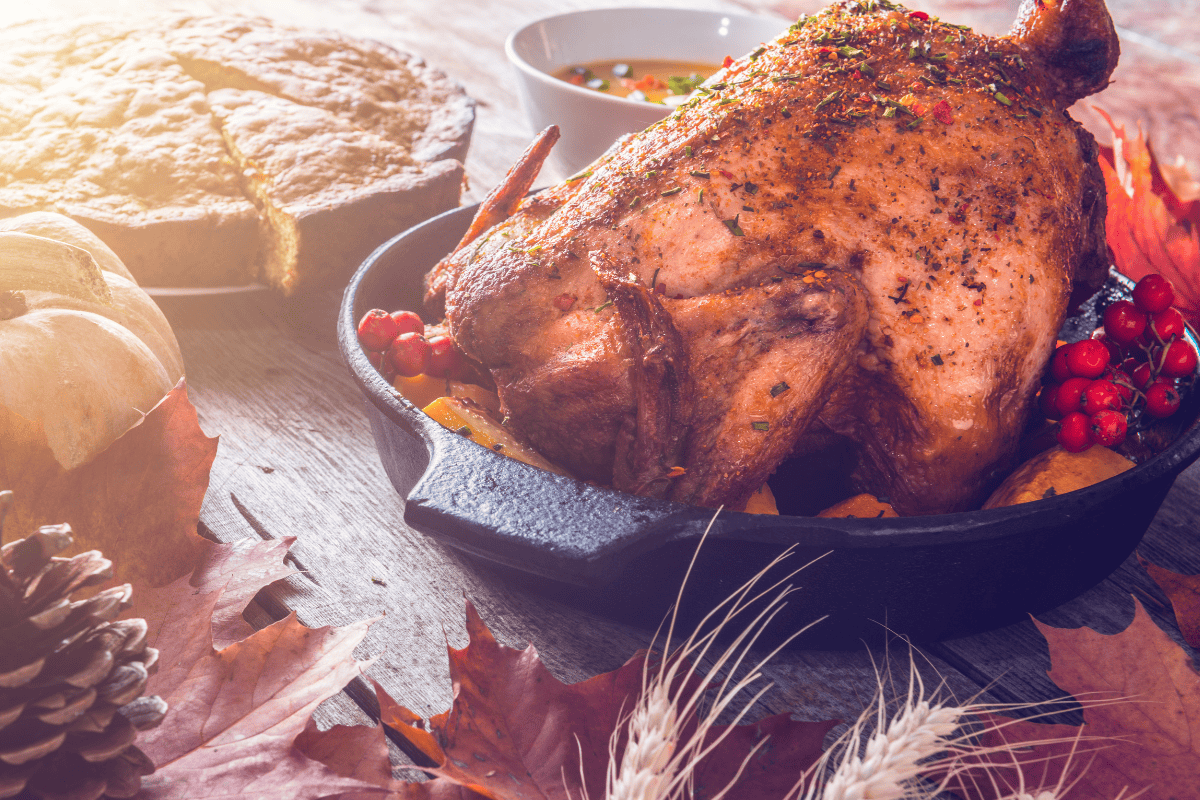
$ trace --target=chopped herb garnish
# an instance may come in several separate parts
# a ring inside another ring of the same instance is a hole
[[[685,95],[690,93],[702,82],[703,77],[694,73],[687,76],[672,75],[668,77],[667,82],[670,91],[675,95]]]
[[[629,204],[629,208],[635,208],[639,203],[641,199],[639,195],[632,198]]]
[[[765,53],[767,51],[767,47],[761,47],[753,51],[750,55],[750,59],[755,60]]]
[[[573,182],[584,179],[591,176],[594,172],[591,170],[587,170],[566,179],[567,183]]]
[[[755,184],[750,182],[746,182],[743,187],[743,190],[749,194],[756,194],[758,190],[758,186]]]
[[[684,153],[686,157],[691,157],[693,153],[693,148],[689,145],[685,145],[684,149]]]
[[[776,397],[789,389],[790,387],[787,383],[782,381],[775,385],[770,389],[770,393],[773,398]]]
[[[765,421],[752,421],[752,428],[757,431],[769,431],[769,422]]]
[[[604,303],[600,306],[595,308],[594,312],[598,314],[605,309],[613,305],[613,301],[610,299]]]
[[[734,218],[729,220],[724,220],[722,221],[734,236],[744,236],[744,232],[739,226],[739,222],[740,214]]]
[[[939,366],[943,366],[944,362],[940,354],[936,354],[931,357],[931,361],[934,365]]]
[[[835,100],[842,94],[842,90],[835,90],[818,103],[814,110],[819,110],[826,105],[827,105]]]
[[[993,96],[997,101],[1006,106],[1011,106],[1012,102],[1009,98],[1002,93],[997,91]]]
[[[710,178],[710,174],[708,171],[704,171],[694,170],[689,173],[692,177],[705,178],[705,179]]]
[[[464,425],[458,428],[457,428],[455,432],[460,435],[465,437],[469,437],[472,435],[472,431],[470,427],[466,425]]]
[[[683,191],[683,187],[677,186],[670,189],[660,192],[661,196],[671,196],[679,193]]]

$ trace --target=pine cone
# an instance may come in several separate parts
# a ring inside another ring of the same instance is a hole
[[[0,547],[0,798],[56,800],[94,800],[101,797],[128,798],[140,791],[141,777],[154,771],[154,764],[132,743],[137,731],[159,724],[167,708],[159,697],[140,697],[159,652],[146,646],[147,624],[141,619],[113,621],[128,604],[132,589],[127,583],[72,602],[74,591],[102,583],[112,576],[112,563],[95,550],[67,558],[53,557],[72,542],[69,525],[42,526],[33,536]],[[12,493],[0,491],[0,534],[4,509]]]

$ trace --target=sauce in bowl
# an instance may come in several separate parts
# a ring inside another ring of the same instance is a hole
[[[572,84],[608,94],[651,103],[673,105],[680,103],[701,83],[721,68],[720,64],[648,59],[618,61],[614,60],[598,61],[567,67],[558,71],[555,76]]]

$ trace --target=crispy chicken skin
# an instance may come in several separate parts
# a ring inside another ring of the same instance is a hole
[[[837,2],[725,69],[669,118],[619,143],[583,174],[522,200],[557,132],[545,132],[487,201],[462,244],[427,276],[427,306],[445,319],[458,346],[492,373],[510,425],[547,456],[582,477],[630,491],[704,505],[740,508],[784,458],[832,435],[849,438],[860,454],[855,480],[908,515],[973,508],[1011,463],[1043,370],[1071,300],[1092,294],[1105,275],[1104,192],[1093,139],[1064,112],[1067,105],[1105,86],[1117,58],[1117,39],[1102,0],[1026,3],[1010,37],[988,38],[883,1]]]

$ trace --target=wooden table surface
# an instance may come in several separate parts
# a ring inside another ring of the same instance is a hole
[[[383,472],[364,413],[364,402],[337,353],[333,325],[340,295],[334,292],[293,302],[264,292],[216,297],[159,297],[182,345],[190,393],[205,431],[221,438],[202,517],[203,526],[219,539],[298,537],[292,553],[302,572],[261,597],[266,614],[292,609],[309,625],[343,624],[383,615],[359,650],[360,657],[378,657],[370,672],[397,699],[425,717],[449,708],[451,693],[445,645],[464,645],[463,600],[468,596],[501,641],[517,647],[533,641],[550,669],[563,680],[576,681],[615,668],[648,642],[651,634],[522,590],[482,566],[408,529],[403,521],[403,504]],[[507,31],[539,16],[598,3],[585,0],[520,0],[483,4],[466,0],[204,0],[181,5],[203,11],[240,11],[381,40],[423,56],[462,83],[479,102],[463,203],[476,202],[493,186],[530,139],[502,48]],[[1125,44],[1116,84],[1094,100],[1132,126],[1140,121],[1165,160],[1181,154],[1200,175],[1200,49],[1198,0],[1121,0],[1112,7]],[[1041,701],[1060,695],[1045,675],[1049,662],[1044,641],[1028,621],[1001,630],[921,647],[916,660],[933,684],[940,680],[960,699],[980,695],[1000,701]],[[777,684],[760,705],[761,715],[788,710],[805,719],[852,718],[862,709],[876,686],[875,665],[888,660],[907,670],[908,651],[872,652],[865,647],[847,652],[790,651],[777,656],[765,675]],[[1132,559],[1100,586],[1039,618],[1059,627],[1086,625],[1106,633],[1121,630],[1132,619],[1132,596],[1141,597],[1161,622],[1166,619],[1163,597]],[[1200,467],[1192,467],[1178,480],[1140,549],[1149,560],[1183,573],[1200,573],[1200,547],[1193,524],[1200,508]],[[937,0],[916,7],[985,32],[1002,33],[1014,16],[1014,0]],[[93,9],[90,0],[44,0],[0,7],[0,23],[36,15],[73,14]],[[743,0],[735,5],[717,0],[690,0],[686,5],[720,9],[750,8],[792,16],[819,8],[817,0]],[[365,720],[365,716],[345,694],[322,709],[323,722]],[[138,14],[157,4],[147,0],[113,0],[108,10]],[[1104,144],[1111,140],[1085,107],[1079,113]],[[683,5],[669,0],[623,0],[626,5]],[[350,695],[367,697],[359,684]]]

